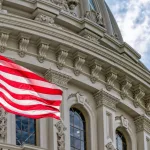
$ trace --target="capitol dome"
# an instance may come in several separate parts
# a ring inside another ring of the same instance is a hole
[[[63,99],[61,105],[61,120],[47,118],[34,120],[17,115],[6,113],[4,109],[0,108],[0,148],[3,150],[93,150],[150,150],[150,72],[140,61],[141,56],[129,45],[124,42],[118,26],[114,17],[104,0],[0,0],[0,51],[1,55],[8,57],[20,65],[27,68],[51,82],[59,86],[63,91]]]

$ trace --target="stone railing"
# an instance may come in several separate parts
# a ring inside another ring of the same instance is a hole
[[[47,150],[36,146],[28,145],[18,146],[9,144],[1,143],[0,144],[0,150]]]

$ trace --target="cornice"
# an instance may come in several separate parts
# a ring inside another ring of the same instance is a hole
[[[115,97],[103,90],[97,92],[93,95],[96,103],[96,106],[99,107],[103,106],[103,105],[110,108],[111,109],[116,110],[116,104],[120,102],[120,100],[119,99]]]
[[[80,48],[80,51],[88,53],[91,55],[95,56],[97,58],[101,59],[106,62],[113,65],[122,70],[123,70],[132,76],[136,76],[137,80],[138,78],[137,76],[141,77],[139,79],[140,80],[146,85],[150,87],[148,83],[149,83],[150,79],[148,71],[143,69],[137,65],[133,64],[132,63],[125,60],[124,57],[122,57],[118,54],[102,46],[95,44],[95,45],[86,41],[85,38],[79,36],[73,33],[59,29],[56,27],[51,27],[50,29],[48,25],[38,24],[31,20],[22,18],[20,17],[8,14],[9,15],[2,15],[1,13],[0,17],[0,21],[4,22],[2,23],[4,24],[0,26],[12,28],[17,30],[21,30],[25,32],[31,32],[32,29],[32,34],[38,35],[40,31],[40,36],[46,37],[52,39],[50,40],[54,40],[54,37],[59,39],[57,40],[62,43],[64,42],[60,39],[65,39],[65,43],[66,43],[72,47],[78,47],[79,50]]]
[[[150,119],[149,119],[145,116],[140,116],[136,118],[135,117],[134,124],[135,122],[136,132],[138,132],[145,131],[150,134]]]

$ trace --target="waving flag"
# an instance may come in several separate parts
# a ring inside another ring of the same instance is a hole
[[[55,85],[48,82],[43,78],[39,76],[27,69],[14,63],[14,62],[2,56],[0,56],[0,106],[2,106],[6,111],[11,113],[20,115],[31,118],[38,119],[38,118],[51,117],[56,119],[60,119],[60,106],[62,98],[62,90],[58,87]]]

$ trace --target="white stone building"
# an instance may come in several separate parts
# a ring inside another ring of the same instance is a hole
[[[0,50],[1,54],[12,59],[17,63],[31,70],[44,77],[51,82],[55,83],[63,89],[63,101],[61,107],[61,122],[51,118],[35,120],[29,119],[11,114],[6,114],[1,108],[0,121],[0,148],[4,150],[38,150],[42,149],[53,150],[150,150],[150,72],[140,61],[140,55],[131,47],[126,43],[123,40],[116,22],[109,8],[103,0],[0,0]]]

